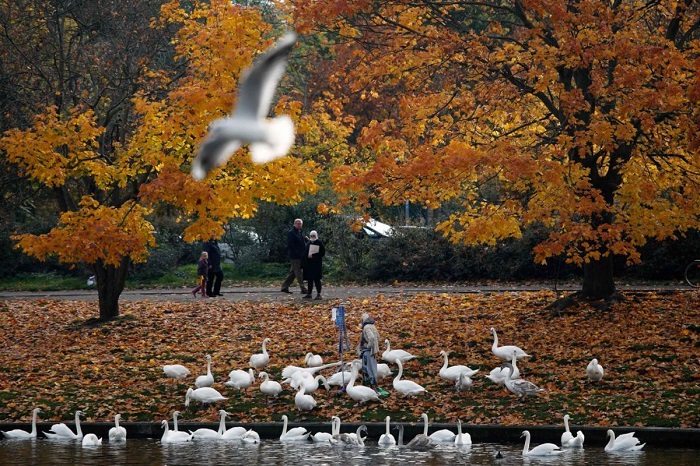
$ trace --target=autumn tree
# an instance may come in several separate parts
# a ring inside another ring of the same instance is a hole
[[[17,234],[17,244],[25,253],[41,259],[55,255],[61,262],[90,264],[96,274],[101,320],[119,315],[118,301],[131,262],[144,261],[155,242],[150,216],[162,205],[174,206],[180,213],[186,241],[222,236],[222,225],[231,218],[253,216],[258,200],[294,204],[304,193],[315,190],[316,165],[291,156],[263,166],[254,166],[243,151],[203,182],[195,182],[189,174],[190,164],[210,121],[228,113],[235,102],[237,83],[243,69],[279,35],[270,23],[263,21],[259,9],[220,0],[205,2],[96,1],[86,2],[0,0],[3,63],[14,63],[18,110],[34,116],[5,132],[0,142],[0,153],[34,184],[50,191],[61,214],[57,225],[44,235]],[[309,127],[301,105],[289,94],[282,97],[276,111],[290,113],[302,128]]]
[[[298,30],[323,32],[336,54],[335,92],[329,105],[339,105],[358,119],[354,142],[361,157],[334,170],[335,189],[361,207],[378,200],[386,204],[400,204],[408,200],[436,209],[448,203],[460,205],[438,224],[437,229],[457,242],[492,244],[506,237],[519,237],[524,226],[537,223],[546,226],[551,233],[533,252],[540,264],[557,255],[583,268],[582,296],[598,298],[614,294],[613,256],[623,256],[632,264],[640,260],[638,249],[649,239],[673,239],[698,226],[700,160],[697,146],[700,50],[698,39],[700,12],[697,2],[494,0],[476,3],[433,0],[358,2],[332,0],[323,3],[291,1]]]

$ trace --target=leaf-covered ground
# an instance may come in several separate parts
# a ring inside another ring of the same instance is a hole
[[[455,422],[458,418],[469,424],[560,424],[563,413],[570,413],[578,425],[700,427],[700,298],[695,292],[630,294],[609,313],[583,304],[561,317],[553,317],[544,307],[556,297],[550,291],[488,294],[422,294],[411,297],[382,296],[346,301],[349,340],[353,348],[359,337],[361,313],[368,312],[375,317],[382,338],[390,338],[392,347],[405,349],[419,357],[405,365],[405,377],[426,386],[429,395],[406,399],[392,389],[390,378],[380,384],[391,393],[379,403],[359,407],[345,395],[327,394],[322,388],[314,395],[320,406],[303,419],[327,421],[334,414],[346,421],[380,421],[389,413],[397,421],[414,421],[425,411],[433,421]],[[274,404],[267,404],[256,383],[246,394],[223,385],[232,369],[246,369],[250,354],[260,351],[262,338],[269,337],[270,373],[276,381],[286,364],[302,365],[306,352],[320,353],[326,362],[337,360],[338,332],[331,319],[329,302],[278,303],[207,301],[182,303],[122,302],[120,319],[96,327],[85,326],[85,322],[96,315],[95,302],[19,300],[0,303],[0,421],[28,421],[32,407],[42,406],[41,420],[71,420],[75,409],[82,409],[87,421],[107,421],[120,412],[124,421],[159,421],[179,409],[186,420],[217,421],[215,410],[184,406],[185,392],[197,376],[205,373],[205,354],[211,354],[216,388],[230,398],[220,406],[233,414],[232,421],[278,421],[283,413],[295,418],[294,392],[288,387]],[[518,362],[524,377],[547,390],[521,403],[503,388],[484,378],[499,362],[491,353],[491,327],[498,329],[500,344],[518,344],[534,357]],[[460,393],[436,375],[442,364],[439,351],[447,350],[451,364],[463,364],[480,369],[470,393]],[[178,362],[189,367],[193,375],[183,383],[165,378],[161,366]],[[587,382],[584,367],[595,356],[605,368],[605,377],[599,385]]]

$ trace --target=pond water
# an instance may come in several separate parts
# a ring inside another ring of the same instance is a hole
[[[684,449],[657,449],[646,447],[640,452],[616,453],[605,453],[602,447],[594,446],[579,450],[567,451],[564,455],[554,458],[522,458],[522,445],[513,444],[505,445],[485,443],[475,444],[470,447],[455,447],[451,445],[441,445],[428,452],[419,452],[395,447],[385,448],[368,441],[366,447],[305,443],[282,443],[276,440],[264,440],[258,445],[251,445],[234,442],[195,441],[182,444],[171,444],[161,445],[158,439],[129,439],[126,443],[118,444],[105,443],[95,447],[84,447],[77,441],[54,441],[43,439],[30,440],[0,440],[0,465],[192,465],[271,464],[280,465],[301,464],[324,465],[426,465],[469,464],[506,466],[517,465],[577,465],[693,466],[700,465],[700,450]],[[502,458],[497,458],[497,452],[501,452]]]

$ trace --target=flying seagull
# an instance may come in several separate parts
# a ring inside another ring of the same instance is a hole
[[[235,151],[245,144],[249,144],[253,163],[259,164],[265,163],[286,155],[294,141],[294,126],[290,116],[284,115],[266,121],[275,91],[285,71],[288,55],[296,40],[296,33],[288,32],[278,40],[276,44],[259,57],[252,66],[243,72],[241,83],[239,87],[237,104],[231,115],[214,121],[210,126],[209,131],[201,145],[192,167],[192,176],[198,180],[203,179],[212,169],[225,163]]]

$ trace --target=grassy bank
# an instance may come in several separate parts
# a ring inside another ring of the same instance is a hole
[[[391,393],[381,402],[359,407],[345,395],[336,397],[320,389],[314,396],[320,405],[304,419],[325,421],[335,414],[348,421],[381,421],[388,413],[397,421],[414,421],[425,411],[433,421],[455,422],[458,418],[469,424],[559,424],[564,413],[570,413],[578,425],[696,427],[700,425],[699,349],[700,345],[700,299],[696,293],[634,293],[608,313],[584,304],[561,317],[552,316],[544,307],[555,298],[551,292],[509,294],[385,296],[347,302],[349,336],[352,347],[358,342],[360,314],[367,311],[375,317],[383,339],[418,356],[405,365],[405,377],[426,387],[429,395],[406,399],[392,389],[390,378],[380,384]],[[185,390],[206,370],[205,355],[211,354],[216,389],[229,398],[219,405],[240,421],[271,421],[285,414],[295,418],[294,393],[289,387],[270,405],[259,391],[259,381],[246,393],[223,385],[232,369],[246,369],[250,355],[260,351],[260,341],[269,336],[270,376],[277,381],[285,365],[303,365],[303,356],[310,351],[321,354],[326,362],[337,360],[337,329],[330,320],[328,303],[239,303],[215,301],[180,303],[123,302],[121,318],[94,328],[83,325],[94,313],[94,303],[20,300],[0,302],[0,421],[28,420],[32,407],[43,407],[42,420],[71,420],[75,409],[82,409],[88,421],[106,421],[119,411],[125,421],[150,421],[164,419],[179,409],[187,420],[217,421],[214,408],[184,407]],[[501,344],[518,344],[534,357],[519,363],[523,376],[546,390],[520,404],[514,396],[483,377],[501,363],[491,354],[491,326],[498,330]],[[459,393],[437,375],[442,363],[440,349],[449,352],[451,364],[465,364],[480,369],[471,391]],[[164,378],[162,364],[184,363],[193,373],[184,383]],[[602,383],[592,384],[585,379],[585,365],[596,356],[607,371]]]

